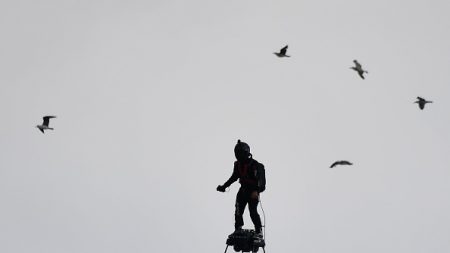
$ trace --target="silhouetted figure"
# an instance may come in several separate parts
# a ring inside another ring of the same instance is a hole
[[[289,57],[291,56],[287,55],[286,54],[288,47],[288,45],[287,45],[281,49],[280,52],[275,52],[273,53],[279,57]]]
[[[338,165],[353,165],[351,162],[343,160],[339,161],[337,161],[333,163],[330,167],[331,168],[333,168]]]
[[[427,101],[426,99],[419,97],[417,97],[418,100],[413,103],[418,103],[420,109],[423,110],[425,106],[425,104],[430,103],[434,103],[431,101]]]
[[[43,134],[44,132],[44,130],[54,130],[54,129],[49,127],[49,120],[52,118],[56,118],[56,116],[44,116],[43,119],[43,121],[42,125],[38,125],[36,126]]]
[[[262,237],[262,225],[260,217],[257,211],[257,207],[259,202],[259,194],[264,191],[266,182],[264,165],[253,159],[251,154],[249,145],[239,140],[238,141],[234,149],[235,156],[237,160],[234,164],[233,172],[231,176],[224,184],[217,187],[217,191],[224,192],[226,188],[230,186],[234,182],[239,179],[241,186],[237,194],[235,206],[235,232],[239,232],[244,224],[243,215],[246,205],[249,205],[250,216],[254,224],[257,235]]]
[[[368,73],[368,71],[364,70],[361,65],[357,60],[353,60],[353,61],[355,64],[355,66],[353,67],[349,67],[352,69],[356,71],[362,79],[366,79],[364,77],[364,73]]]

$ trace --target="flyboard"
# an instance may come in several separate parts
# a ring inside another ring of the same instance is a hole
[[[241,229],[229,235],[226,241],[227,246],[224,253],[226,253],[229,246],[233,246],[234,251],[238,252],[242,251],[243,252],[251,252],[255,253],[258,252],[259,248],[262,248],[264,253],[265,253],[265,240],[261,237],[256,234],[254,230],[248,229]]]

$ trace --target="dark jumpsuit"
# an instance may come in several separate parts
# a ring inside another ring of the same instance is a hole
[[[235,228],[238,229],[244,225],[243,216],[244,210],[248,202],[249,208],[250,216],[257,232],[260,232],[262,227],[261,220],[257,210],[259,199],[251,199],[252,192],[256,191],[259,193],[265,191],[265,174],[264,165],[251,158],[244,162],[236,161],[234,164],[233,174],[231,176],[223,186],[226,188],[238,179],[241,185],[236,197],[235,210]]]

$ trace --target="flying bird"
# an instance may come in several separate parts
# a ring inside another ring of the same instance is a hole
[[[357,60],[353,60],[353,61],[355,64],[355,66],[354,67],[350,67],[350,69],[352,69],[356,71],[362,79],[366,79],[364,77],[364,73],[368,73],[368,71],[364,70],[361,65]]]
[[[280,48],[280,52],[274,52],[275,55],[279,57],[289,57],[291,56],[287,55],[286,54],[288,47],[288,45],[287,45],[281,49]]]
[[[339,161],[337,161],[333,163],[330,167],[331,168],[335,167],[337,165],[353,165],[351,162],[343,160]]]
[[[51,118],[56,118],[56,116],[45,116],[43,117],[43,121],[42,125],[38,125],[36,126],[43,134],[44,132],[44,130],[54,130],[54,129],[49,127],[49,122]]]
[[[426,99],[419,97],[417,97],[418,100],[413,103],[418,103],[420,109],[423,110],[425,106],[425,104],[430,103],[434,103],[431,101],[427,101]]]

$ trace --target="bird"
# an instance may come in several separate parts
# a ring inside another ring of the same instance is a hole
[[[339,161],[337,161],[333,163],[330,167],[331,168],[335,167],[337,165],[353,165],[351,162],[343,160]]]
[[[287,45],[281,49],[280,48],[280,52],[274,52],[275,55],[279,57],[289,57],[291,56],[287,55],[286,54],[288,47],[288,45]]]
[[[418,100],[413,103],[418,103],[420,109],[423,110],[425,106],[425,104],[430,103],[434,103],[431,101],[427,101],[426,99],[419,97],[417,97]]]
[[[44,130],[54,130],[54,129],[49,127],[49,120],[52,118],[56,118],[56,116],[44,116],[43,119],[43,121],[42,125],[38,125],[36,126],[43,134],[44,132]]]
[[[350,67],[350,69],[352,69],[358,72],[359,76],[363,79],[365,79],[364,77],[364,73],[368,73],[368,71],[364,70],[361,65],[357,60],[353,60],[353,61],[355,64],[355,66],[354,67]]]

